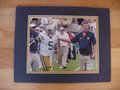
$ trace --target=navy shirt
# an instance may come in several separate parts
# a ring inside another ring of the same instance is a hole
[[[85,55],[90,55],[92,52],[92,45],[95,45],[96,43],[96,39],[93,33],[92,32],[88,32],[85,37],[84,35],[83,37],[83,32],[79,33],[76,37],[71,40],[73,44],[74,43],[78,42],[79,44],[80,54]]]
[[[38,51],[38,42],[35,38],[39,35],[37,34],[39,33],[32,31],[30,33],[30,38],[32,38],[34,39],[30,41],[31,45],[30,46],[30,51],[35,53],[36,52]],[[34,43],[31,43],[32,42]]]
[[[38,33],[34,31],[30,31],[30,38],[36,38],[38,35]]]

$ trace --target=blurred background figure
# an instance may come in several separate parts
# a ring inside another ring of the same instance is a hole
[[[32,26],[31,28],[30,26],[30,45],[29,43],[30,49],[30,60],[29,64],[30,62],[29,66],[29,70],[32,71],[36,71],[40,68],[42,67],[40,60],[40,58],[38,52],[38,41],[36,39],[37,35],[38,37],[38,32],[36,30],[36,26]]]
[[[68,35],[66,31],[65,33],[65,28],[63,27],[60,28],[60,33],[58,37],[58,38],[60,41],[60,55],[61,59],[58,59],[61,61],[58,62],[60,67],[58,68],[62,69],[66,69],[67,65],[67,61],[68,53],[69,45],[68,41],[70,41],[69,35]]]
[[[30,25],[33,25],[38,26],[39,25],[38,18],[32,18],[30,22]]]
[[[76,60],[76,55],[75,44],[71,43],[69,43],[69,49],[68,54],[68,58],[67,62],[69,62],[69,60],[74,59],[72,60]],[[72,40],[75,36],[72,32],[72,28],[71,30],[70,26],[68,26],[67,31],[67,32],[69,36],[70,40]]]

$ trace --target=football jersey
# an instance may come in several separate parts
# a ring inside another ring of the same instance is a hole
[[[57,37],[54,36],[50,38],[47,34],[39,34],[39,36],[38,36],[41,41],[40,44],[40,54],[44,56],[49,56],[53,54],[54,52],[54,46],[57,42]]]

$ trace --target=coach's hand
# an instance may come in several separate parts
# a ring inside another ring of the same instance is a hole
[[[95,59],[96,55],[95,51],[93,54],[92,52],[91,59]]]

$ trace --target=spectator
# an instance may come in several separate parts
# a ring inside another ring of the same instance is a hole
[[[61,68],[65,69],[67,66],[66,67],[67,63],[66,64],[67,60],[68,52],[69,46],[68,41],[70,41],[70,39],[67,33],[66,33],[64,28],[62,26],[60,29],[60,33],[58,37],[60,41],[60,51],[61,61],[59,61],[60,67],[58,68],[63,69]]]

